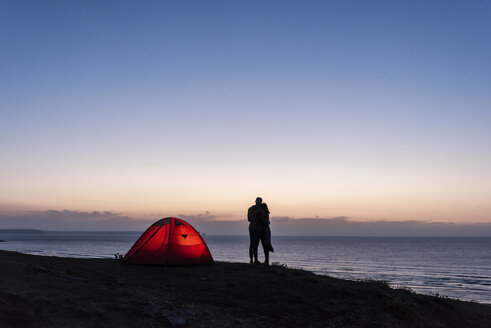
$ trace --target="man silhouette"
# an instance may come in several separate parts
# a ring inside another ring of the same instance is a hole
[[[250,245],[249,249],[250,263],[259,264],[258,257],[258,247],[264,228],[264,224],[263,219],[266,215],[262,206],[262,197],[257,197],[254,205],[248,209],[248,221],[250,222],[249,227]]]

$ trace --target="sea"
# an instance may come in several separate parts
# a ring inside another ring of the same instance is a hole
[[[275,251],[270,256],[270,262],[311,271],[315,273],[343,279],[358,280],[381,280],[396,288],[408,288],[418,293],[430,295],[435,295],[469,301],[491,304],[491,238],[459,237],[452,238],[442,237],[329,237],[273,236],[272,241]],[[113,258],[116,253],[125,254],[139,237],[142,232],[64,232],[28,230],[4,232],[0,230],[0,249],[38,255],[83,258]],[[216,261],[249,262],[248,252],[249,236],[213,236],[207,235],[203,237]],[[260,260],[265,259],[260,246]]]

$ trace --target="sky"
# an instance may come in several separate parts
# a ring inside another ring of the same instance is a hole
[[[109,213],[114,228],[128,218],[138,224],[162,217],[182,215],[210,225],[214,220],[223,223],[245,219],[247,208],[261,195],[277,221],[307,219],[314,221],[301,221],[316,232],[316,224],[339,219],[361,223],[392,222],[447,223],[462,226],[491,223],[491,3],[487,1],[233,1],[4,1],[0,1],[0,227],[50,227],[58,222],[63,229],[96,229],[86,214]]]

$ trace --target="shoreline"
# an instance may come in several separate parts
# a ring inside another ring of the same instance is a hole
[[[273,267],[282,267],[294,270],[298,270],[308,272],[316,275],[345,281],[362,282],[372,282],[384,284],[393,289],[398,289],[410,291],[410,292],[424,296],[433,296],[445,299],[449,299],[459,301],[487,305],[491,306],[491,302],[482,301],[473,299],[468,299],[468,300],[433,292],[426,293],[415,290],[418,289],[411,286],[398,285],[389,281],[369,278],[356,278],[338,277],[321,272],[317,272],[305,268],[286,265],[279,262],[273,261],[270,266]],[[69,256],[55,255],[32,253],[24,253],[19,251],[1,250],[0,251],[17,253],[27,255],[43,257],[50,257],[85,260],[118,260],[113,256],[90,257],[86,256]],[[247,262],[214,261],[218,263],[227,263],[240,265]]]
[[[139,326],[170,327],[274,327],[278,326],[351,327],[488,327],[491,319],[491,305],[417,294],[407,289],[394,289],[380,281],[355,281],[338,279],[280,265],[270,266],[228,262],[218,262],[212,266],[188,267],[174,267],[127,265],[119,261],[108,259],[85,259],[30,255],[0,250],[0,321],[4,327],[87,327],[110,326],[132,327]]]
[[[366,279],[386,281],[396,288],[409,288],[420,294],[429,295],[437,295],[467,301],[475,301],[486,304],[491,304],[491,297],[489,293],[490,267],[486,262],[481,263],[480,258],[489,254],[490,239],[473,238],[469,241],[455,240],[445,241],[449,238],[431,238],[422,243],[419,238],[410,238],[406,241],[399,238],[356,238],[352,241],[343,237],[314,239],[297,237],[291,240],[280,236],[275,239],[278,252],[272,254],[271,262],[285,263],[290,267],[311,271],[317,274],[355,281]],[[114,254],[118,252],[124,254],[131,246],[138,236],[126,235],[119,235],[114,238],[110,235],[97,235],[90,237],[76,233],[72,236],[63,232],[61,238],[56,235],[18,237],[9,239],[7,243],[0,243],[0,249],[38,255],[83,258],[103,258],[114,259]],[[244,251],[248,237],[224,237],[208,236],[207,243],[215,258],[220,261],[236,261],[245,263],[249,260]],[[317,245],[315,251],[311,252],[312,245]],[[0,233],[0,239],[4,239]]]
[[[470,241],[454,240],[447,242],[447,238],[429,238],[426,244],[412,238],[407,242],[398,238],[375,238],[355,238],[353,242],[343,237],[337,237],[333,240],[329,237],[323,237],[319,240],[308,238],[304,244],[302,237],[293,237],[293,241],[281,236],[275,239],[279,252],[272,254],[272,261],[286,264],[290,267],[311,271],[317,274],[355,281],[366,279],[386,281],[396,288],[409,288],[420,294],[429,295],[437,295],[467,301],[475,301],[486,304],[491,304],[491,297],[489,293],[490,269],[489,264],[480,262],[479,258],[488,254],[491,239],[474,238]],[[114,254],[118,252],[124,254],[138,237],[129,235],[113,237],[104,234],[93,238],[78,234],[71,236],[63,232],[61,238],[56,235],[18,237],[6,243],[0,243],[1,249],[36,255],[82,258],[101,258],[114,259]],[[245,263],[249,260],[244,251],[248,237],[224,237],[208,236],[207,243],[215,258],[221,261],[237,261]],[[308,247],[316,243],[322,244],[322,254],[318,252],[310,252]],[[463,247],[472,252],[468,258],[460,251]],[[384,243],[389,243],[390,252],[385,254]],[[78,246],[78,240],[82,243],[82,247]],[[296,252],[295,256],[290,255],[292,251]],[[407,250],[411,251],[406,258]],[[227,248],[222,247],[227,244]]]

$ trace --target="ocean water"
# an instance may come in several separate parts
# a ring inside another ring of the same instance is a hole
[[[273,245],[276,251],[270,255],[270,261],[315,272],[319,274],[345,279],[368,279],[383,280],[396,287],[408,287],[419,293],[426,294],[435,294],[465,300],[491,304],[491,238],[391,237],[309,237],[273,236]],[[0,233],[0,249],[17,251],[30,254],[90,258],[114,258],[115,253],[125,254],[140,235],[140,232],[33,232],[27,233]],[[248,236],[205,236],[204,238],[215,260],[222,261],[248,262]],[[264,258],[260,248],[260,261]]]

